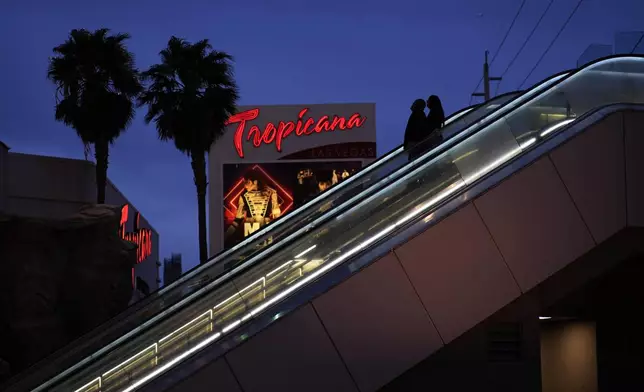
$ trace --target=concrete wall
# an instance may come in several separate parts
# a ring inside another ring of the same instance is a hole
[[[92,182],[95,177],[93,173],[94,167],[90,162],[77,160],[48,157],[17,153],[9,153],[8,158],[6,178],[7,194],[7,212],[15,215],[35,217],[64,218],[77,212],[79,207],[88,203],[95,202],[95,190]]]
[[[5,182],[7,167],[7,160],[8,152],[9,148],[4,143],[0,141],[0,213],[4,212],[6,205],[6,187]]]
[[[598,392],[596,330],[595,323],[589,322],[576,321],[570,322],[543,323],[541,334],[541,358],[542,392]]]
[[[251,392],[269,390],[292,391],[375,391],[507,305],[625,228],[644,226],[644,157],[640,152],[644,145],[644,113],[625,112],[612,115],[468,203],[464,207],[351,277],[249,339],[211,366],[215,371],[209,373],[202,369],[195,375],[201,380],[197,386],[188,379],[172,388],[173,392],[210,390],[218,379],[234,380],[228,390]]]
[[[644,273],[644,258],[640,257],[632,260],[621,268],[616,275],[608,277],[607,282],[602,282],[599,292],[591,297],[597,304],[597,326],[596,330],[597,346],[599,391],[644,391],[644,378],[642,372],[644,361],[641,354],[644,350],[644,335],[642,331],[643,324],[638,314],[630,315],[637,312],[644,306],[644,293],[642,289]]]
[[[9,153],[6,157],[5,175],[1,177],[5,185],[5,213],[14,215],[60,219],[75,214],[81,206],[96,202],[95,167],[93,163],[88,161],[14,153]],[[136,275],[145,280],[152,291],[158,288],[159,235],[142,215],[140,221],[141,227],[152,229],[152,255],[135,267]],[[106,191],[106,203],[116,205],[130,204],[130,215],[127,230],[131,230],[136,209],[116,187],[108,180]]]

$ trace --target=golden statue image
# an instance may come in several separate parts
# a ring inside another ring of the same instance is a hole
[[[248,236],[273,220],[281,217],[281,210],[278,197],[276,190],[267,186],[261,184],[256,172],[250,171],[245,175],[244,182],[244,190],[238,199],[235,220],[229,227],[226,232],[226,236],[229,237],[235,234],[239,228],[243,225],[244,237]]]

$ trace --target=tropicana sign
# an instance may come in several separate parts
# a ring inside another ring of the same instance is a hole
[[[252,125],[245,135],[246,125],[247,121],[251,121],[255,119],[260,115],[260,108],[254,108],[236,114],[230,117],[225,125],[238,124],[234,134],[234,144],[236,151],[240,158],[244,157],[243,143],[244,135],[247,142],[252,140],[252,144],[256,149],[264,145],[274,144],[277,151],[281,152],[282,141],[287,137],[294,132],[299,137],[324,132],[329,132],[337,130],[350,130],[354,128],[359,128],[363,126],[367,118],[359,113],[352,114],[348,119],[344,117],[335,115],[331,116],[325,115],[317,119],[310,117],[304,120],[304,117],[310,108],[303,108],[299,113],[296,121],[280,121],[277,125],[270,122],[266,124],[263,130],[256,125]]]

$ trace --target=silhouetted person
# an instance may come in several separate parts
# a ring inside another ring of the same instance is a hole
[[[429,110],[427,118],[427,127],[428,137],[430,140],[430,144],[426,150],[432,149],[441,144],[443,140],[441,131],[440,129],[444,126],[445,120],[445,116],[441,101],[437,95],[431,95],[427,101],[427,106]]]
[[[418,144],[424,140],[427,136],[427,118],[424,113],[425,103],[422,99],[416,99],[411,106],[411,112],[406,128],[404,138],[404,148],[408,153],[409,161],[413,160],[419,156],[422,151],[418,148]]]
[[[421,155],[437,147],[443,143],[443,137],[441,128],[443,128],[445,121],[445,116],[441,101],[437,95],[431,95],[427,101],[427,106],[429,110],[427,118],[427,139],[419,146],[421,150],[418,155]],[[443,172],[449,169],[444,160],[433,165],[438,171]]]
[[[431,95],[427,101],[427,105],[429,112],[426,118],[426,122],[422,140],[413,149],[413,157],[416,158],[437,147],[443,142],[443,138],[441,129],[444,125],[445,119],[444,111],[440,99],[435,95]]]

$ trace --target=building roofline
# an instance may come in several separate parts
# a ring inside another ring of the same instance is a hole
[[[0,146],[4,147],[7,149],[5,150],[10,150],[11,148],[5,143],[1,141],[0,142]]]
[[[14,152],[10,152],[11,155],[18,155],[38,158],[39,159],[43,159],[63,161],[70,161],[76,164],[88,165],[95,168],[95,162],[88,160],[75,158],[59,157],[46,155],[42,155],[27,153]],[[141,211],[141,210],[134,205],[119,188],[115,185],[113,181],[108,177],[106,180],[107,185],[111,186],[126,202],[129,205],[135,209],[140,215],[140,217],[146,221],[150,229],[158,235],[159,233]],[[2,142],[0,141],[0,144],[7,146]]]
[[[36,157],[40,159],[46,159],[64,161],[69,161],[80,162],[94,166],[94,162],[88,160],[76,158],[63,157],[48,155],[44,155],[31,153],[17,152],[12,152],[11,154],[15,155],[30,156]]]

